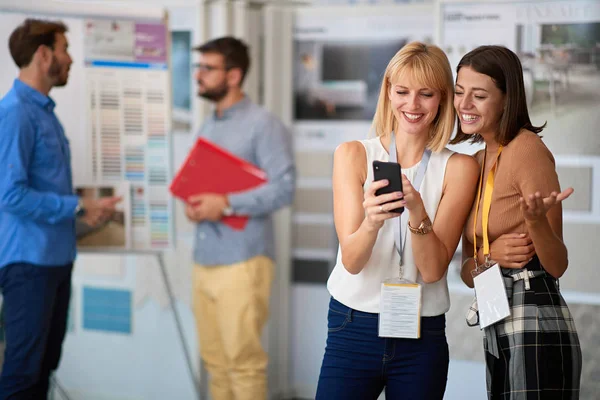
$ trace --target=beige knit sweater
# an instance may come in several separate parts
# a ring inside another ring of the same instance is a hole
[[[539,136],[529,131],[523,130],[506,146],[501,153],[496,173],[491,205],[488,231],[490,243],[503,234],[510,233],[527,233],[525,221],[519,206],[519,198],[539,191],[544,197],[549,195],[552,191],[560,192],[560,187],[556,171],[554,158]],[[481,219],[482,211],[484,184],[477,219],[477,248],[483,246]],[[468,239],[472,246],[473,238],[473,221],[475,210],[475,205],[473,205],[465,230]],[[483,163],[485,150],[481,150],[475,156],[479,163]],[[485,184],[492,163],[487,162],[486,170],[483,177],[483,181]],[[496,158],[496,152],[487,156],[488,161]]]

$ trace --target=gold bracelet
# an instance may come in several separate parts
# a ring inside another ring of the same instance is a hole
[[[408,223],[408,229],[414,234],[420,235],[424,235],[432,231],[433,230],[433,226],[431,221],[429,217],[427,215],[423,220],[418,227],[415,228],[411,226],[410,221]]]

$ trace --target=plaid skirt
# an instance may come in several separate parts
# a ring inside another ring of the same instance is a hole
[[[485,330],[484,344],[486,364],[487,391],[489,400],[574,400],[579,399],[582,356],[578,336],[572,316],[558,288],[558,281],[543,271],[538,258],[534,258],[523,270],[502,269],[512,315]],[[520,279],[516,280],[511,276],[520,273]],[[529,277],[523,279],[529,270]]]

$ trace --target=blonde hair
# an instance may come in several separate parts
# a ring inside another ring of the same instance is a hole
[[[398,124],[393,112],[389,98],[392,82],[407,74],[421,84],[429,88],[439,90],[441,94],[441,98],[438,113],[431,127],[429,134],[430,139],[426,147],[438,153],[448,144],[454,128],[455,120],[453,101],[453,94],[454,88],[452,72],[448,59],[445,54],[439,47],[418,42],[411,42],[398,51],[388,64],[382,82],[376,110],[371,130],[378,136],[384,136],[396,130]]]

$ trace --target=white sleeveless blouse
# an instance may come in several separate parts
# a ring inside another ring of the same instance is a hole
[[[360,273],[355,275],[350,274],[342,264],[341,248],[338,247],[337,262],[327,282],[328,289],[333,298],[349,307],[360,311],[372,313],[379,313],[381,282],[387,278],[398,276],[399,255],[395,247],[393,225],[399,221],[395,218],[386,220],[379,232],[370,258]],[[431,284],[425,284],[415,265],[410,231],[406,230],[407,234],[404,250],[404,275],[406,279],[420,283],[423,287],[422,310],[422,316],[435,316],[443,314],[449,310],[450,303],[446,275],[439,281]],[[442,193],[444,177],[448,160],[454,152],[445,149],[438,153],[433,152],[420,188],[420,193],[427,213],[432,221],[434,221]],[[365,147],[367,159],[367,178],[363,188],[365,192],[373,180],[372,162],[376,160],[383,161],[389,161],[389,156],[378,137],[360,141]],[[402,171],[412,183],[419,164]]]

